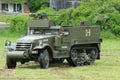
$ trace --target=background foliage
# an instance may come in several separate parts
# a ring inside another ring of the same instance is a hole
[[[56,14],[59,16],[54,17],[56,20],[58,25],[80,25],[80,21],[91,21],[93,25],[100,25],[102,31],[110,32],[108,33],[110,34],[114,34],[112,35],[120,36],[120,0],[113,0],[115,1],[107,0],[91,0],[84,2],[85,1],[81,1],[79,4],[81,5],[78,8],[74,9],[75,8],[70,8],[66,10],[67,9],[63,9],[55,13],[55,11],[48,9],[47,10],[47,11],[43,9],[38,11],[39,12],[45,12],[49,14]],[[71,14],[71,16],[68,15]]]
[[[31,12],[35,12],[39,10],[39,9],[43,9],[49,6],[45,1],[46,0],[29,0],[29,5],[28,5]]]
[[[3,0],[6,2],[13,2],[22,3],[22,4],[30,0]]]
[[[30,10],[36,13],[46,13],[55,16],[51,16],[48,18],[53,19],[55,19],[57,23],[57,25],[73,25],[77,26],[80,25],[80,21],[91,21],[92,25],[98,25],[100,26],[103,33],[102,36],[107,37],[105,38],[110,38],[110,36],[114,37],[114,35],[120,37],[120,0],[94,0],[82,1],[78,4],[80,4],[80,6],[74,9],[75,8],[63,9],[58,11],[54,11],[53,9],[48,8],[48,5],[46,5],[44,0],[38,1],[40,0],[26,0],[28,1],[29,1],[29,6]],[[12,18],[10,19],[5,19],[10,22],[10,31],[12,32],[16,32],[20,33],[21,32],[25,34],[27,31],[27,22],[30,18],[28,16],[24,15],[19,15],[10,17]],[[2,17],[1,15],[0,17]]]
[[[27,26],[28,28],[27,23],[29,19],[30,19],[30,17],[25,15],[18,15],[14,17],[10,20],[10,30],[11,32],[15,32],[23,34],[26,34],[27,30]]]

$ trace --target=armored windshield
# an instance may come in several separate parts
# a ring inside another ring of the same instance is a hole
[[[43,30],[33,29],[31,30],[30,30],[29,34],[32,35],[37,35],[42,34],[40,35],[44,34]]]
[[[59,30],[57,29],[34,29],[30,30],[29,34],[32,35],[58,35],[59,34]]]

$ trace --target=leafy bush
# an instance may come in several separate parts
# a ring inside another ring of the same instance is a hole
[[[24,34],[27,32],[27,26],[28,28],[27,23],[30,18],[28,16],[24,15],[19,15],[15,16],[15,17],[11,19],[10,24],[10,30],[11,32],[15,32],[19,33]]]
[[[112,33],[110,32],[112,31],[102,31],[101,36],[102,38],[109,39],[116,39],[117,37]]]
[[[15,16],[13,15],[12,15],[4,13],[0,13],[0,22],[8,22]]]
[[[29,7],[31,12],[35,12],[39,10],[40,9],[42,9],[48,7],[47,3],[43,0],[29,0]]]

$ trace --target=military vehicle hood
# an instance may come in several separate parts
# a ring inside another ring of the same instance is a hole
[[[52,37],[52,35],[30,35],[23,37],[17,40],[17,43],[21,42],[20,43],[22,42],[23,43],[30,43],[34,41],[35,40],[37,40],[47,38]]]

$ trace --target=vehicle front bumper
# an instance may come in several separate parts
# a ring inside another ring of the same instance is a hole
[[[12,58],[28,58],[29,56],[27,51],[7,51],[6,54],[7,57]]]

